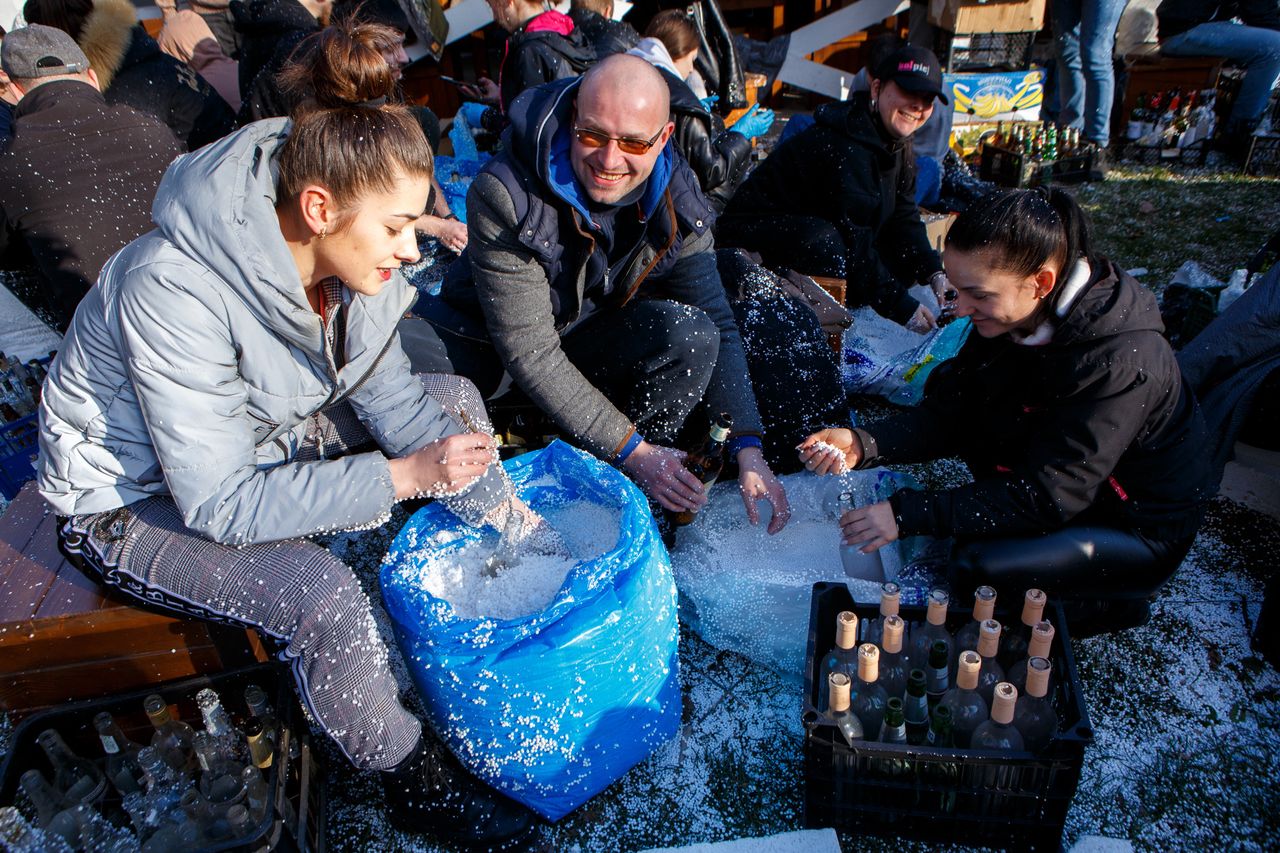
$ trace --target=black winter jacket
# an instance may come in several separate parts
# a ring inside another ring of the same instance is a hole
[[[915,169],[911,143],[891,141],[880,129],[880,121],[869,108],[869,94],[859,91],[847,102],[824,105],[815,112],[815,124],[783,143],[747,177],[726,206],[721,221],[791,215],[818,217],[831,223],[839,232],[845,245],[849,305],[870,305],[883,316],[903,324],[910,319],[919,304],[907,292],[908,285],[925,281],[943,265],[931,247],[915,201]]]
[[[591,10],[583,8],[570,8],[569,16],[574,22],[575,30],[581,33],[596,55],[598,60],[613,54],[625,52],[637,45],[641,37],[629,23],[609,19]]]
[[[106,102],[125,106],[156,117],[170,128],[189,151],[222,137],[234,129],[234,116],[226,103],[208,83],[186,64],[162,52],[157,44],[136,21],[136,10],[125,0],[99,0],[82,29],[79,42],[96,73]]]
[[[665,69],[658,67],[669,87],[671,108],[675,125],[674,138],[679,149],[697,176],[704,193],[717,211],[722,210],[740,183],[750,163],[751,141],[740,133],[726,129],[723,120],[705,107],[686,83]]]
[[[230,7],[240,39],[239,82],[243,106],[238,120],[241,124],[267,117],[288,114],[288,102],[275,77],[299,43],[305,38],[320,29],[320,24],[312,14],[296,0],[233,0]]]
[[[1158,36],[1163,41],[1203,23],[1229,20],[1238,17],[1245,25],[1280,31],[1280,4],[1275,0],[1229,0],[1225,2],[1212,2],[1208,0],[1163,0],[1157,8]]]
[[[0,208],[4,208],[0,231],[0,255],[5,255],[10,243],[26,243],[45,284],[48,310],[64,330],[80,300],[96,280],[105,261],[120,248],[152,228],[151,208],[156,189],[169,163],[183,151],[171,131],[153,117],[123,106],[110,105],[93,86],[72,79],[40,84],[20,101],[15,111],[15,134],[9,147],[0,155]]]
[[[1016,343],[1007,333],[990,339],[972,333],[956,358],[939,366],[930,376],[921,406],[873,425],[870,465],[918,461],[959,455],[969,467],[976,482],[945,490],[899,491],[890,498],[902,536],[921,534],[966,539],[1034,534],[1083,523],[1136,531],[1154,540],[1177,541],[1194,534],[1214,487],[1206,427],[1194,397],[1165,338],[1156,299],[1150,291],[1107,261],[1099,261],[1082,293],[1070,302],[1047,344],[1036,346]]]
[[[595,62],[596,54],[583,34],[575,29],[566,36],[556,32],[546,30],[528,31],[528,26],[538,18],[534,17],[509,36],[506,55],[501,68],[500,79],[501,108],[505,112],[509,110],[517,97],[526,90],[545,83],[578,76]]]

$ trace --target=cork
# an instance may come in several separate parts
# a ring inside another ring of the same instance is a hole
[[[930,592],[928,601],[927,620],[929,624],[938,625],[944,625],[950,598],[944,590],[936,589]]]
[[[975,600],[973,612],[973,618],[980,622],[985,621],[993,617],[997,594],[995,589],[986,585],[978,587],[975,593]]]
[[[836,645],[843,649],[852,649],[856,645],[857,639],[858,617],[852,611],[843,611],[838,614],[836,632]]]
[[[990,658],[995,656],[998,652],[1001,633],[1001,625],[995,619],[987,619],[981,623],[977,652],[983,658]]]
[[[879,648],[871,643],[864,643],[859,647],[858,658],[858,667],[859,679],[865,683],[875,683],[878,678]]]
[[[1001,724],[1009,724],[1013,720],[1017,697],[1017,690],[1010,682],[999,682],[994,689],[993,701],[991,711],[991,720]]]
[[[886,616],[883,623],[882,644],[885,653],[896,654],[901,653],[904,630],[904,622],[897,614]]]
[[[829,698],[828,709],[831,714],[849,710],[850,704],[850,680],[847,674],[840,672],[833,672],[828,676],[829,688]]]
[[[1052,671],[1052,665],[1048,659],[1042,656],[1033,656],[1028,662],[1025,688],[1026,694],[1033,697],[1042,698],[1046,696],[1048,692],[1049,682]]]
[[[1021,622],[1028,627],[1033,626],[1042,620],[1046,599],[1045,593],[1041,590],[1033,588],[1026,590]]]
[[[1029,647],[1029,656],[1047,658],[1056,632],[1054,626],[1047,620],[1042,620],[1033,627]]]
[[[956,683],[958,687],[971,690],[976,689],[981,665],[981,659],[976,651],[968,650],[960,654]]]
[[[893,582],[885,582],[881,588],[880,613],[882,617],[899,614],[900,600],[900,589],[899,585]]]

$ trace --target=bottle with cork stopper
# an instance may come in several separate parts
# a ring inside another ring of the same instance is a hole
[[[947,692],[938,706],[948,708],[952,719],[953,734],[956,746],[963,748],[969,747],[974,732],[989,716],[989,705],[976,690],[981,666],[981,659],[976,651],[961,652],[956,686]]]
[[[1018,661],[1028,656],[1029,644],[1034,626],[1044,619],[1044,611],[1047,601],[1045,593],[1039,589],[1032,588],[1027,590],[1024,597],[1024,604],[1019,624],[1010,626],[1003,634],[999,655],[999,659],[1003,667],[1010,668]]]
[[[1026,672],[1026,691],[1018,696],[1013,723],[1023,738],[1026,749],[1037,753],[1048,745],[1058,729],[1058,718],[1048,697],[1052,665],[1047,658],[1040,656],[1030,657]]]
[[[958,630],[954,640],[955,655],[957,662],[959,653],[963,651],[977,649],[980,635],[980,627],[983,622],[994,617],[994,612],[997,596],[996,590],[992,586],[982,585],[975,590],[973,613],[973,619]]]
[[[857,674],[857,644],[858,618],[852,611],[842,611],[836,617],[835,645],[823,659],[818,674],[820,689],[817,706],[821,708],[827,706],[827,697],[826,690],[829,684],[829,675],[835,672],[842,672],[852,680]]]
[[[950,661],[954,640],[945,627],[949,597],[945,590],[935,589],[929,593],[925,621],[913,627],[910,636],[908,656],[913,666],[919,667],[927,663],[933,642],[945,642],[948,662]]]
[[[872,644],[864,643],[858,648],[858,661],[857,676],[851,687],[851,708],[861,721],[864,731],[878,736],[884,720],[888,697],[882,686],[878,684],[879,648]]]
[[[905,622],[895,613],[884,618],[881,651],[879,661],[879,682],[889,696],[901,696],[905,691],[911,667],[903,650],[903,642],[905,631]]]
[[[1018,696],[1016,688],[1007,682],[1001,682],[996,685],[990,718],[981,724],[973,734],[970,744],[974,749],[1008,752],[1017,752],[1025,750],[1023,738],[1013,723]]]
[[[1049,658],[1053,640],[1056,634],[1056,630],[1049,620],[1042,620],[1033,627],[1028,650],[1028,656],[1016,662],[1008,671],[1007,680],[1017,688],[1020,694],[1025,693],[1025,688],[1028,664],[1031,657]]]
[[[855,743],[864,739],[864,730],[860,720],[851,710],[850,691],[851,681],[848,675],[842,672],[832,672],[828,679],[828,690],[829,702],[827,706],[827,715],[834,723],[848,745],[852,747]]]
[[[861,641],[872,643],[878,646],[883,646],[882,639],[885,619],[890,616],[895,616],[899,614],[900,600],[900,586],[893,582],[886,582],[881,585],[881,593],[878,618],[864,621]]]
[[[993,693],[996,684],[1006,680],[1004,670],[997,659],[1001,630],[1001,624],[992,618],[983,622],[977,651],[981,660],[981,667],[978,680],[977,691],[990,706]]]

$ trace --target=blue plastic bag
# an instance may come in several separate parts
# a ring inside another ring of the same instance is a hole
[[[678,678],[676,592],[670,563],[642,493],[619,471],[559,441],[542,450],[504,463],[519,495],[537,510],[581,500],[619,512],[617,543],[600,557],[575,563],[551,604],[541,611],[510,620],[460,618],[451,605],[415,584],[414,554],[454,552],[492,534],[467,527],[438,502],[417,512],[394,539],[380,572],[383,595],[400,646],[436,731],[472,773],[550,820],[558,820],[616,780],[679,729],[681,706]]]

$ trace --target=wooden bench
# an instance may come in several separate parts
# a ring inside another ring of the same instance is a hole
[[[21,490],[0,519],[0,708],[15,717],[65,702],[100,697],[194,675],[207,674],[269,658],[255,631],[180,618],[141,608],[132,599],[102,587],[65,560],[56,547],[55,514],[30,483]]]

